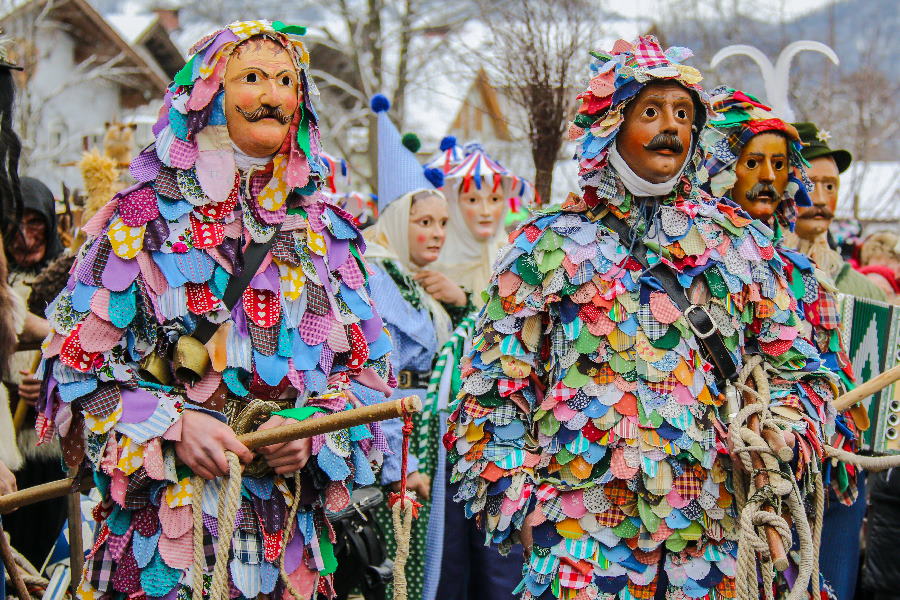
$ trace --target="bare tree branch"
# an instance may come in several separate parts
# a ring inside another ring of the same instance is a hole
[[[485,55],[479,55],[493,67],[495,77],[507,97],[522,109],[535,172],[535,186],[542,200],[549,200],[552,190],[553,170],[563,144],[567,122],[574,107],[576,80],[586,63],[589,44],[587,33],[589,24],[593,35],[597,35],[596,7],[582,0],[511,0],[502,6],[483,4],[483,20],[490,29],[491,41]],[[593,15],[589,22],[585,18],[585,14]]]

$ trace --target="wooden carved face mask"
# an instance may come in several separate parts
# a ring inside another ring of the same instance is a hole
[[[694,101],[690,92],[677,82],[649,83],[627,106],[623,123],[616,139],[618,152],[634,173],[646,181],[653,183],[662,183],[674,177],[682,167],[691,148],[691,137],[695,111]]]
[[[460,190],[458,202],[460,211],[467,226],[475,239],[481,242],[491,239],[502,225],[506,204],[502,190],[492,191],[487,181],[482,182],[481,189],[478,189],[473,180],[470,184],[468,191]]]
[[[779,133],[765,132],[752,137],[744,147],[735,166],[736,181],[732,191],[732,199],[748,212],[752,218],[768,223],[783,198],[789,175],[789,164],[787,139]]]
[[[227,64],[224,79],[224,107],[230,138],[239,149],[250,156],[261,157],[272,155],[282,146],[300,102],[297,70],[287,50],[273,41],[260,36],[247,40],[235,49]]]

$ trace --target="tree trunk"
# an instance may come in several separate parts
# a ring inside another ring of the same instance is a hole
[[[383,77],[383,59],[381,9],[383,5],[381,0],[368,0],[367,20],[363,29],[363,37],[364,43],[368,44],[371,52],[371,73],[373,89],[369,94],[382,93]],[[377,116],[372,112],[368,118],[368,148],[367,152],[370,166],[369,175],[366,179],[372,189],[377,193],[378,172],[377,159],[378,150],[377,137]]]
[[[392,101],[392,105],[395,121],[399,130],[403,131],[405,120],[405,92],[408,84],[409,56],[408,57],[412,35],[411,31],[413,10],[412,0],[406,0],[404,4],[404,10],[401,15],[400,36],[398,52],[397,81]]]
[[[553,171],[556,161],[558,149],[558,145],[553,149],[541,147],[532,147],[532,153],[535,170],[535,186],[537,198],[539,198],[541,206],[547,205],[551,202],[551,198],[553,177]]]

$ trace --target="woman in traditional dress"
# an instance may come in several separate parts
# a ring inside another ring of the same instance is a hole
[[[402,139],[386,113],[390,103],[382,96],[376,96],[371,103],[378,115],[379,217],[375,224],[364,232],[367,243],[366,257],[371,270],[369,281],[370,293],[397,350],[393,355],[393,369],[398,385],[392,397],[399,398],[414,395],[424,399],[436,353],[458,323],[474,308],[462,288],[445,275],[426,268],[438,258],[444,243],[448,222],[448,202],[438,189],[443,182],[443,173],[437,169],[423,169],[411,151],[409,134]],[[426,503],[414,525],[410,555],[406,568],[408,598],[419,600],[426,570],[439,568],[439,564],[425,565],[425,542],[430,510]],[[385,457],[380,483],[398,490],[401,478],[402,423],[396,419],[383,423],[383,430],[394,455]],[[416,492],[420,502],[429,500],[433,464],[429,463],[427,472],[420,471],[416,453],[411,450],[408,465],[407,487]],[[383,507],[379,512],[379,522],[384,529],[391,530],[390,514]],[[386,535],[389,551],[393,553],[393,535]]]

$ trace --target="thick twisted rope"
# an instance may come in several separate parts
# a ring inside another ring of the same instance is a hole
[[[228,577],[228,560],[237,514],[241,504],[242,470],[239,460],[234,452],[226,451],[226,456],[229,466],[229,473],[225,481],[224,490],[220,493],[217,511],[218,537],[209,600],[228,600],[230,596]],[[205,557],[203,539],[202,506],[202,496],[206,481],[195,475],[191,481],[193,489],[193,531],[192,600],[202,600],[203,574],[205,567]]]
[[[817,596],[819,592],[819,562],[825,495],[821,472],[815,464],[810,465],[814,489],[812,522],[807,516],[802,494],[789,466],[778,458],[778,454],[761,434],[769,430],[781,436],[782,426],[789,426],[790,422],[769,412],[770,397],[767,371],[775,371],[759,357],[749,357],[734,387],[751,401],[733,416],[729,428],[729,436],[733,452],[739,459],[745,470],[735,470],[735,499],[739,514],[739,536],[736,575],[737,599],[742,600],[756,600],[759,596],[760,575],[765,599],[770,600],[775,575],[768,540],[764,534],[764,527],[775,529],[785,548],[792,546],[792,527],[782,514],[785,508],[796,531],[800,560],[797,577],[786,600],[806,599],[809,588]],[[825,459],[835,459],[872,471],[878,471],[900,466],[900,456],[862,456],[824,444]],[[768,483],[758,490],[756,482],[761,473],[768,477]],[[753,430],[748,424],[753,417],[758,419],[760,434]],[[753,465],[753,454],[763,461],[762,468]],[[747,384],[752,376],[755,387]]]
[[[22,600],[37,600],[41,598],[49,584],[49,580],[41,576],[38,571],[25,557],[9,544],[8,535],[0,528],[0,537],[4,538],[0,544],[5,547],[2,552],[5,565],[13,585],[13,590],[7,591]]]
[[[736,501],[739,514],[739,534],[736,573],[737,599],[742,600],[757,600],[759,596],[758,568],[762,578],[763,594],[767,600],[771,599],[775,571],[769,541],[764,532],[767,527],[774,529],[786,549],[792,546],[791,526],[782,514],[785,509],[798,533],[800,561],[797,577],[786,600],[800,600],[807,597],[807,590],[812,583],[814,593],[818,590],[818,577],[812,582],[813,571],[817,571],[816,561],[818,553],[813,547],[814,536],[804,508],[801,493],[788,465],[781,461],[765,439],[749,425],[752,418],[758,419],[760,433],[769,427],[780,434],[779,422],[769,412],[770,389],[761,357],[750,357],[747,361],[734,387],[751,401],[732,418],[729,428],[729,436],[734,454],[738,456],[748,476],[735,474]],[[762,467],[753,464],[754,454],[762,463]],[[763,481],[762,474],[768,482],[758,488],[757,481]],[[747,383],[751,375],[756,385],[752,387]]]
[[[192,506],[193,528],[192,537],[193,551],[192,578],[192,600],[203,600],[203,574],[206,564],[205,559],[202,511],[202,496],[205,480],[196,474],[191,477],[192,495]]]
[[[400,492],[391,494],[389,502],[392,513],[392,519],[396,544],[396,549],[393,570],[393,600],[407,600],[408,594],[405,566],[408,558],[412,531],[412,519],[418,516],[418,508],[422,505],[407,491],[407,474],[410,436],[413,428],[412,415],[404,407],[403,412],[403,442],[401,456],[401,469]]]
[[[391,506],[392,518],[397,545],[394,563],[393,596],[394,600],[407,600],[408,594],[405,567],[409,554],[413,514],[414,510],[411,503],[397,502]]]

